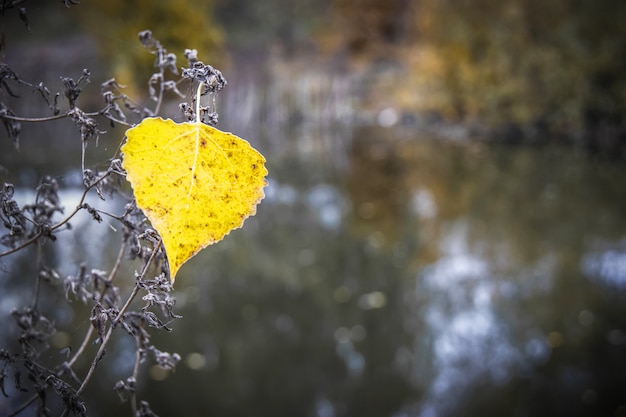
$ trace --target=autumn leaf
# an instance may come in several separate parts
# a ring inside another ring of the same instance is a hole
[[[241,227],[246,218],[256,213],[256,206],[264,197],[263,188],[266,184],[265,158],[246,141],[232,134],[198,122],[177,123],[159,118],[147,118],[126,132],[127,139],[122,148],[124,169],[133,188],[138,207],[142,209],[161,237],[168,259],[172,282],[182,264],[205,247],[219,241],[232,230]]]

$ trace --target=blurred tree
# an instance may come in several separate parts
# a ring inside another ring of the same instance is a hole
[[[626,28],[626,3],[618,1],[555,0],[548,3],[540,0],[365,0],[332,0],[332,28],[320,34],[320,42],[334,51],[349,51],[351,60],[369,65],[364,76],[372,80],[366,106],[392,104],[412,112],[433,111],[453,120],[473,123],[491,130],[507,126],[530,127],[528,133],[550,130],[575,135],[586,129],[611,126],[615,135],[623,135],[626,109]],[[402,70],[392,68],[393,63],[401,64]]]
[[[378,46],[401,43],[407,40],[413,28],[411,22],[413,13],[409,13],[413,6],[414,0],[334,0],[333,3],[337,26],[342,32],[344,43],[352,53],[357,53],[370,51]]]
[[[423,0],[420,10],[429,16],[420,20],[419,33],[422,41],[432,43],[443,64],[443,72],[432,77],[442,77],[449,103],[455,109],[457,118],[479,120],[491,127],[509,123],[524,125],[539,122],[560,131],[579,130],[587,125],[591,113],[622,123],[621,116],[626,108],[625,68],[626,30],[621,22],[626,18],[626,6],[621,2],[605,2],[557,0],[551,2],[510,0],[451,1]]]

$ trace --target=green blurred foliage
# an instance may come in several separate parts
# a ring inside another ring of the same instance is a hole
[[[423,27],[421,36],[433,43],[439,52],[445,68],[443,75],[450,102],[461,118],[476,118],[490,125],[505,123],[526,124],[541,121],[559,129],[580,129],[593,113],[596,117],[612,119],[626,111],[626,96],[623,55],[626,50],[626,28],[622,23],[626,17],[626,5],[620,1],[614,3],[570,0],[556,0],[548,3],[537,0],[522,1],[518,0],[501,1],[483,0],[473,1],[436,2],[431,24]]]

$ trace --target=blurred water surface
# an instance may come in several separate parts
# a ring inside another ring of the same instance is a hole
[[[156,334],[157,347],[183,356],[176,372],[167,373],[146,362],[139,393],[160,416],[377,416],[626,415],[626,165],[623,161],[599,160],[572,146],[496,145],[480,141],[441,140],[383,114],[367,123],[356,123],[340,79],[331,79],[295,93],[287,101],[276,88],[237,90],[221,104],[225,127],[247,138],[266,155],[270,174],[265,198],[256,215],[220,243],[206,249],[181,269],[176,284],[177,312],[185,317],[170,324],[172,333]],[[48,262],[64,275],[76,273],[77,264],[84,261],[89,268],[110,269],[119,245],[113,223],[96,224],[85,215],[47,247]],[[99,376],[85,396],[95,415],[122,415],[129,410],[111,392],[114,382],[132,373],[134,341],[120,336],[101,366]],[[27,255],[17,255],[3,263],[1,311],[5,322],[11,309],[22,304],[25,289],[32,288],[35,271]],[[62,335],[53,349],[78,344],[88,323],[79,301],[55,312]],[[62,198],[69,209],[78,198],[75,155],[68,155]],[[97,202],[92,204],[120,211],[124,201]],[[15,330],[13,323],[1,326],[5,346]],[[275,105],[260,116],[254,105],[274,100]],[[18,167],[20,162],[0,160],[2,164]],[[105,142],[100,146],[114,150],[117,144]],[[113,400],[102,404],[103,392]]]

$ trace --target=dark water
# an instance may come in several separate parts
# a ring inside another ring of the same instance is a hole
[[[156,335],[157,347],[183,356],[175,373],[167,373],[146,361],[138,392],[159,416],[459,416],[540,415],[544,416],[626,416],[626,163],[596,159],[575,148],[552,146],[504,146],[433,139],[408,128],[326,126],[322,129],[295,123],[278,135],[267,130],[252,139],[268,158],[269,185],[257,215],[219,244],[208,248],[181,269],[176,284],[177,312],[185,317],[170,324],[173,330]],[[51,248],[49,261],[64,274],[75,274],[79,262],[105,271],[112,266],[119,240],[110,223],[96,224],[84,216]],[[86,398],[95,416],[130,413],[111,390],[114,383],[132,373],[134,341],[121,336],[110,349]],[[2,330],[5,347],[15,329],[8,312],[21,303],[35,279],[26,255],[3,260]],[[60,332],[53,350],[78,344],[88,323],[80,302],[55,307]],[[70,208],[79,194],[69,187],[62,196]],[[14,161],[0,160],[3,165],[20,166]],[[76,183],[71,174],[62,184]]]

